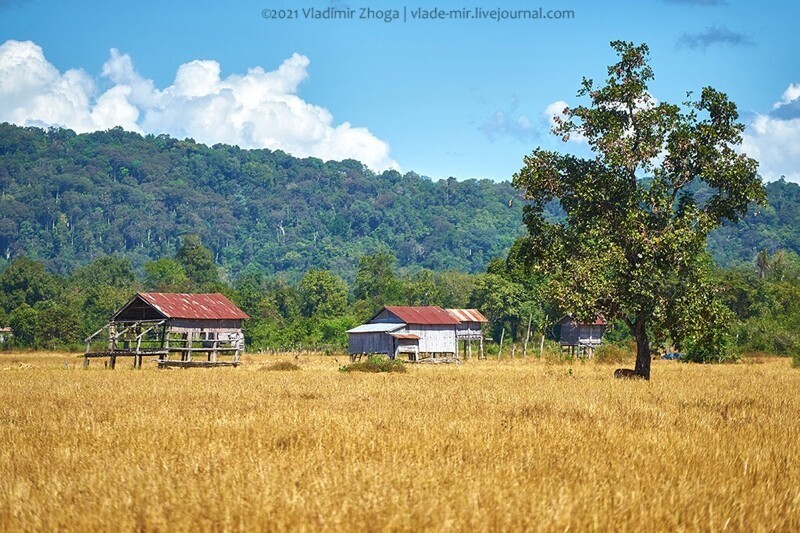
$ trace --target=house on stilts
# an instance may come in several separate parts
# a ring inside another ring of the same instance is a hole
[[[410,361],[418,362],[423,359],[452,358],[457,357],[457,330],[461,323],[439,306],[386,306],[366,323],[348,331],[350,360],[354,360],[366,354],[384,354],[393,359],[405,353]]]
[[[244,349],[242,322],[249,317],[222,294],[138,293],[113,316],[109,323],[86,339],[86,351],[84,355],[84,367],[88,367],[91,358],[109,358],[109,367],[114,368],[118,357],[132,357],[136,368],[140,368],[144,356],[156,357],[159,367],[179,366],[184,367],[237,366]],[[94,349],[100,341],[104,343],[102,349]]]
[[[562,349],[567,351],[573,356],[584,357],[590,357],[594,354],[594,350],[602,343],[602,339],[607,327],[607,323],[603,317],[599,316],[594,320],[590,322],[585,322],[579,321],[570,315],[565,315],[554,325],[553,330],[554,337],[557,339]]]
[[[447,313],[461,322],[456,331],[456,337],[458,341],[463,343],[463,352],[465,357],[471,359],[472,355],[472,343],[478,340],[480,349],[479,356],[484,357],[484,343],[483,326],[488,323],[488,319],[476,309],[446,309]]]

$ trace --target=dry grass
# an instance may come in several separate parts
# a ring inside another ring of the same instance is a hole
[[[411,366],[406,374],[341,374],[334,358],[299,358],[300,372],[259,372],[271,360],[250,355],[252,364],[235,369],[157,370],[152,364],[137,372],[122,363],[112,372],[96,364],[83,371],[74,357],[38,354],[0,356],[0,530],[437,530],[740,530],[800,530],[800,418],[800,371],[791,369],[788,359],[773,359],[757,365],[696,366],[672,362],[654,362],[652,383],[612,380],[613,366],[594,364],[557,365],[536,361],[473,361],[457,366]]]

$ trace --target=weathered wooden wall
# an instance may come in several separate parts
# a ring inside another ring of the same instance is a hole
[[[372,332],[368,333],[351,333],[349,336],[349,354],[371,353],[380,354],[380,353],[390,355],[394,353],[393,344],[393,338],[384,332]]]

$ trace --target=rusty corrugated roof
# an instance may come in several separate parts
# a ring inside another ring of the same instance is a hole
[[[421,338],[420,336],[412,333],[390,333],[388,334],[396,339],[405,340],[420,340]]]
[[[566,319],[570,320],[574,320],[578,325],[591,325],[598,326],[607,325],[606,321],[602,315],[597,316],[594,321],[590,322],[582,322],[578,321],[571,315],[564,315],[560,320],[555,323],[560,324]]]
[[[446,309],[446,312],[461,322],[468,322],[487,323],[489,320],[476,309]]]
[[[424,325],[459,325],[460,321],[449,315],[445,310],[438,306],[386,306],[386,309],[407,324]]]
[[[242,311],[226,297],[220,293],[200,294],[165,293],[138,293],[139,297],[169,318],[212,320],[236,320],[250,318]]]

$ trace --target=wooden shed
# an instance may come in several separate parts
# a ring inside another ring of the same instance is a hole
[[[461,321],[449,315],[443,308],[436,306],[415,307],[393,306],[386,306],[366,323],[347,331],[349,335],[349,351],[351,360],[358,356],[366,354],[385,354],[393,359],[402,353],[408,353],[410,360],[417,361],[426,356],[434,358],[438,356],[449,355],[455,357],[457,353],[456,333]]]
[[[242,322],[249,317],[222,294],[138,293],[114,315],[109,323],[86,339],[86,351],[84,357],[84,366],[88,366],[90,358],[109,357],[111,369],[115,367],[117,357],[134,357],[134,367],[141,367],[142,358],[147,355],[157,357],[159,366],[236,366],[244,349]],[[93,351],[93,344],[102,339],[107,341],[103,350]]]
[[[564,315],[554,326],[554,334],[563,349],[567,349],[573,354],[591,356],[595,348],[602,343],[602,338],[608,325],[603,317],[597,317],[593,322],[581,322],[569,315]]]
[[[460,322],[456,332],[457,340],[463,342],[465,356],[471,358],[472,354],[472,341],[479,341],[480,351],[480,356],[483,357],[484,345],[483,346],[484,338],[482,328],[489,320],[476,309],[446,309],[447,313]]]

